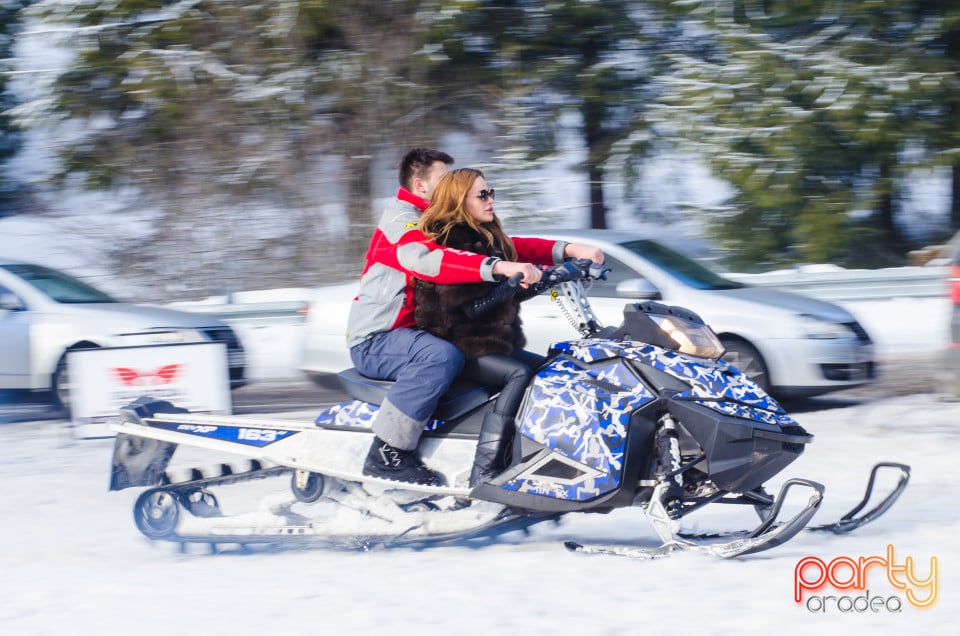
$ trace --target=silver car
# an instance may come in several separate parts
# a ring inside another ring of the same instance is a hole
[[[232,389],[245,384],[245,358],[242,346],[234,331],[225,323],[206,315],[177,311],[158,307],[121,303],[99,290],[62,272],[31,263],[0,259],[0,389],[51,390],[63,406],[68,405],[69,389],[66,361],[66,352],[77,349],[182,342],[221,341],[227,346],[230,382]]]
[[[621,323],[624,303],[632,300],[657,299],[695,311],[714,329],[726,349],[725,360],[748,374],[772,394],[782,397],[806,397],[870,383],[875,379],[874,347],[868,334],[851,313],[837,305],[805,296],[733,281],[718,274],[660,241],[640,237],[635,233],[600,230],[575,230],[538,233],[539,236],[596,245],[603,249],[610,272],[607,282],[596,284],[589,292],[592,306],[599,320],[607,326]],[[540,351],[564,332],[569,339],[571,329],[545,296],[524,303],[522,314],[529,348]]]
[[[537,232],[535,236],[596,245],[603,249],[609,269],[608,281],[595,284],[589,291],[592,308],[603,325],[621,324],[624,304],[652,298],[695,311],[716,331],[726,349],[725,360],[746,372],[772,394],[782,397],[806,397],[869,383],[874,380],[874,347],[868,334],[851,314],[839,306],[800,295],[740,283],[721,276],[657,240],[641,237],[635,233],[600,230]],[[351,365],[344,338],[348,306],[356,291],[356,283],[319,288],[308,315],[301,369],[321,385],[330,382],[330,375]],[[579,337],[547,295],[523,302],[521,314],[529,350],[546,354],[551,343]]]

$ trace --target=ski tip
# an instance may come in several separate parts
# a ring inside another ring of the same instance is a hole
[[[568,551],[575,552],[583,550],[584,546],[580,544],[573,541],[566,541],[564,544]]]

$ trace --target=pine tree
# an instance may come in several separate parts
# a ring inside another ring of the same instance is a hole
[[[447,2],[445,18],[435,22],[427,40],[434,57],[430,83],[440,86],[451,96],[477,95],[476,108],[491,108],[491,98],[499,99],[509,116],[504,122],[517,157],[534,160],[555,151],[555,136],[561,116],[567,111],[576,111],[587,156],[583,166],[589,190],[591,228],[606,228],[606,206],[603,186],[609,161],[637,130],[644,129],[645,90],[652,72],[648,61],[650,36],[642,27],[641,3],[618,0],[565,0],[546,3],[534,0],[475,0]]]
[[[931,127],[944,131],[928,114],[944,108],[940,92],[954,81],[939,68],[931,68],[932,34],[941,32],[925,2],[843,2],[827,0],[684,4],[686,29],[696,29],[708,43],[698,54],[673,54],[674,69],[662,116],[680,125],[696,150],[709,157],[716,171],[738,189],[734,202],[715,217],[716,234],[733,253],[732,266],[827,260],[862,265],[897,264],[906,246],[895,218],[901,195],[898,187],[916,165],[905,160],[907,148],[933,138]]]
[[[140,0],[86,0],[75,3],[40,2],[36,14],[75,26],[76,63],[57,80],[56,116],[83,122],[88,134],[62,147],[63,175],[82,175],[91,189],[136,188],[143,206],[160,209],[155,240],[118,254],[127,274],[187,281],[200,290],[217,291],[224,285],[249,285],[249,281],[283,277],[286,284],[309,284],[357,273],[373,220],[373,162],[378,152],[407,140],[410,132],[394,124],[430,98],[416,76],[417,10],[431,3],[403,0],[359,0],[348,4],[331,0],[204,1],[187,3]],[[220,249],[185,255],[197,232],[219,237]],[[429,143],[439,133],[413,119],[418,131],[429,131],[417,143]]]
[[[20,132],[11,120],[8,111],[15,105],[13,98],[6,89],[11,66],[9,62],[12,52],[13,41],[20,28],[20,10],[30,2],[26,0],[3,0],[0,4],[0,217],[16,213],[17,184],[9,181],[1,167],[17,152],[20,145]]]

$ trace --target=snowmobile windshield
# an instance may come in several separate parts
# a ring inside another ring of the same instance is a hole
[[[698,324],[675,315],[666,315],[650,314],[649,317],[677,346],[673,349],[684,354],[717,360],[726,352],[715,334],[709,327],[703,324]]]
[[[64,273],[38,265],[18,263],[11,263],[0,266],[32,286],[56,302],[69,304],[90,303],[116,303],[115,299],[95,288]]]
[[[695,289],[710,290],[718,290],[742,288],[743,284],[727,279],[723,277],[684,255],[655,241],[642,239],[629,241],[619,244],[625,248],[649,261],[686,285]]]

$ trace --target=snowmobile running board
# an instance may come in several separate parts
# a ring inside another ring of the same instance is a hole
[[[112,423],[111,428],[118,433],[119,442],[115,448],[113,475],[110,490],[118,490],[130,487],[159,485],[155,476],[166,466],[175,445],[183,444],[215,451],[224,451],[273,464],[285,466],[292,470],[300,469],[334,478],[372,483],[385,487],[402,487],[407,490],[420,492],[425,496],[434,495],[467,496],[472,492],[469,487],[444,485],[434,486],[395,481],[361,474],[359,466],[337,466],[322,464],[312,455],[300,456],[296,447],[292,450],[281,441],[296,435],[312,438],[324,435],[326,431],[314,425],[285,420],[270,420],[224,416],[197,415],[186,413],[157,413],[145,418],[136,413],[126,414],[131,420]],[[253,431],[259,435],[281,440],[274,444],[250,446],[240,445],[225,437],[216,437],[220,431],[227,431],[231,436],[243,435],[245,431]],[[128,438],[137,442],[124,443]]]

